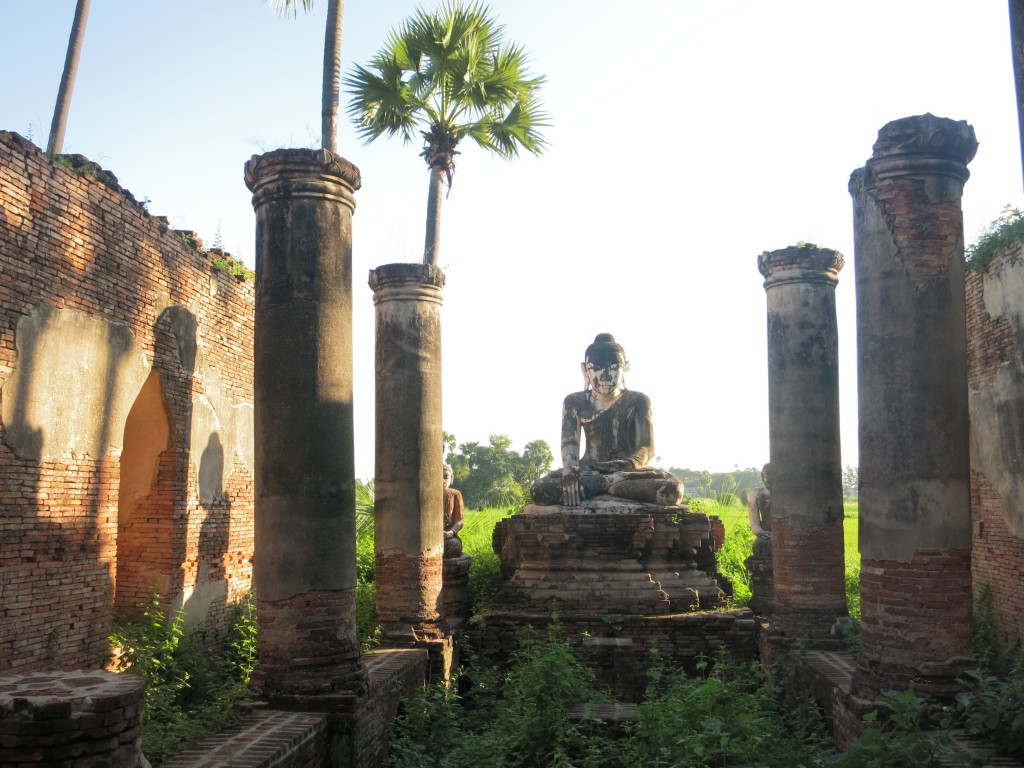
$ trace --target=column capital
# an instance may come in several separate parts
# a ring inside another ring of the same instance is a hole
[[[418,263],[393,263],[379,266],[369,272],[368,283],[373,292],[374,303],[393,300],[406,300],[418,298],[425,300],[441,301],[441,289],[445,284],[445,276],[442,270],[435,265],[426,265]]]
[[[844,265],[844,256],[837,251],[812,244],[799,244],[785,248],[763,253],[758,256],[758,269],[765,278],[764,289],[787,283],[826,283],[834,286],[838,281],[838,273]]]
[[[977,152],[978,144],[973,127],[965,121],[938,117],[929,113],[895,120],[883,126],[873,147],[873,153],[865,168],[865,185],[870,186],[886,177],[919,174],[952,176],[962,183],[969,178],[968,164]]]
[[[333,198],[354,210],[355,204],[353,192],[361,187],[361,176],[357,167],[347,160],[324,149],[279,149],[259,155],[253,155],[245,165],[244,177],[247,188],[253,192],[253,206],[285,196],[293,200],[302,197]]]

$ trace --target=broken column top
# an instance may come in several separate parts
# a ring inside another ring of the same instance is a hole
[[[973,127],[965,121],[938,117],[929,113],[891,121],[883,126],[873,147],[873,153],[864,168],[857,169],[852,173],[849,184],[851,194],[856,195],[860,189],[871,186],[887,178],[911,175],[921,175],[952,178],[961,185],[969,178],[970,174],[966,167],[976,154],[979,145]]]
[[[977,152],[978,144],[973,127],[965,121],[938,117],[927,112],[923,115],[902,118],[889,122],[879,131],[878,138],[873,147],[873,160],[892,155],[919,153],[944,156],[965,164],[971,161]]]
[[[822,281],[837,283],[838,273],[844,266],[844,257],[840,252],[810,243],[802,243],[781,249],[763,253],[758,256],[758,269],[765,278],[765,288],[783,282],[799,282]]]

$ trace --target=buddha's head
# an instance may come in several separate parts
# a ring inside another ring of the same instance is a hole
[[[624,351],[611,334],[602,333],[597,335],[594,342],[587,348],[584,361],[581,366],[585,381],[585,389],[592,389],[600,395],[612,395],[625,388],[623,377],[630,365],[625,358]]]
[[[443,466],[443,487],[447,490],[452,485],[453,479],[453,469],[450,464],[445,463]]]
[[[761,471],[761,478],[766,488],[770,489],[771,485],[771,463],[766,463],[763,467]]]

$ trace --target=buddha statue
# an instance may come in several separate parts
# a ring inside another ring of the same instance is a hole
[[[762,467],[761,477],[764,487],[748,490],[748,512],[751,529],[756,537],[753,546],[754,557],[771,557],[771,541],[772,537],[770,508],[771,466],[769,462]]]
[[[683,486],[680,480],[666,471],[648,465],[655,455],[650,400],[646,395],[626,388],[623,378],[629,367],[624,351],[611,334],[601,333],[587,349],[581,367],[584,379],[584,391],[568,394],[563,403],[561,437],[562,468],[540,478],[532,485],[531,494],[536,504],[578,507],[586,500],[606,495],[666,506],[678,505],[683,499]],[[581,434],[585,441],[585,451],[581,454]]]
[[[457,533],[462,529],[464,521],[464,506],[461,492],[451,487],[454,475],[452,466],[446,463],[443,466],[443,506],[444,558],[452,558],[459,557],[462,553],[462,541]]]

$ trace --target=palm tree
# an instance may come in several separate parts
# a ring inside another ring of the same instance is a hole
[[[344,0],[329,0],[325,35],[322,88],[322,147],[333,153],[337,153],[337,137],[340,82],[340,57],[344,4]],[[300,3],[307,12],[313,7],[314,0],[271,0],[271,6],[281,13],[291,12],[297,15],[297,8]]]
[[[78,0],[77,3],[68,45],[64,67],[59,87],[47,145],[47,152],[51,154],[60,154],[63,149],[63,143],[69,111],[71,98],[74,87],[79,59],[91,0]]]
[[[400,135],[409,144],[416,130],[425,139],[421,154],[430,170],[426,231],[423,264],[438,264],[441,198],[446,181],[450,188],[459,141],[468,136],[482,147],[508,160],[519,155],[520,148],[538,156],[547,144],[538,129],[548,125],[537,95],[544,78],[528,74],[528,58],[522,47],[505,41],[505,29],[492,17],[489,7],[479,2],[464,7],[458,0],[448,0],[433,12],[420,9],[391,34],[367,67],[356,66],[343,81],[353,98],[348,109],[361,138],[369,142],[381,136]]]

